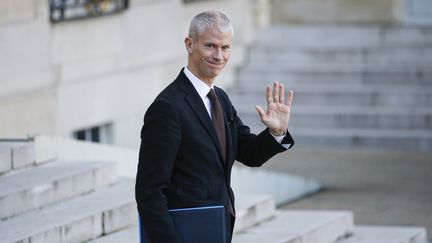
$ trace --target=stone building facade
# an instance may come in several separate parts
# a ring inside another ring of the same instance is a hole
[[[276,24],[295,23],[319,23],[330,24],[334,23],[351,24],[372,24],[401,25],[428,26],[432,25],[432,2],[428,0],[271,0],[272,22]]]
[[[0,138],[21,138],[38,134],[45,134],[66,137],[73,137],[129,147],[137,147],[143,114],[158,92],[172,80],[186,63],[186,55],[183,42],[191,18],[198,12],[209,9],[216,9],[224,12],[231,17],[235,30],[233,52],[229,63],[217,82],[221,87],[227,87],[234,82],[235,70],[244,61],[246,48],[253,40],[255,29],[273,24],[311,23],[362,24],[370,23],[427,25],[431,23],[432,9],[430,0],[252,0],[194,0],[129,0],[127,9],[118,13],[100,17],[52,23],[50,19],[50,4],[74,1],[62,0],[2,0],[0,7]],[[125,0],[92,0],[106,4]]]
[[[216,9],[226,13],[232,20],[235,30],[235,39],[231,59],[217,83],[221,86],[227,86],[232,81],[235,68],[242,60],[244,50],[253,38],[255,9],[252,1],[244,0],[193,1],[175,0],[134,0],[129,2],[128,8],[123,11],[105,16],[67,21],[50,22],[50,6],[51,2],[83,2],[87,1],[41,0],[6,0],[0,2],[0,138],[23,138],[37,134],[45,134],[66,137],[77,137],[129,147],[136,147],[139,141],[139,133],[145,111],[155,97],[168,83],[172,81],[188,60],[183,42],[188,30],[189,21],[196,13],[209,9]],[[116,0],[105,0],[106,5]]]

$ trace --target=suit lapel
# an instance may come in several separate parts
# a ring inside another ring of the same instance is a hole
[[[187,93],[185,99],[188,104],[194,112],[199,119],[200,123],[204,126],[212,141],[216,147],[218,151],[220,158],[224,161],[226,160],[222,158],[222,153],[219,142],[217,138],[217,135],[211,119],[204,104],[203,103],[201,98],[195,89],[192,84],[184,74],[182,69],[179,75],[178,80],[180,83],[180,87]]]

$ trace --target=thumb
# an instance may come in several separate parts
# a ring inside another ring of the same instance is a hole
[[[259,115],[262,121],[264,119],[265,113],[264,109],[260,106],[258,105],[256,105],[255,108]]]

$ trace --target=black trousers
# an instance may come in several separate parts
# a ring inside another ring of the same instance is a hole
[[[234,217],[229,213],[227,213],[225,214],[226,218],[226,243],[231,243],[233,234],[233,231],[235,223],[235,217]]]

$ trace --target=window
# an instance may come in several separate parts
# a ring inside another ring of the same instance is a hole
[[[53,23],[69,20],[79,19],[107,15],[115,13],[126,10],[129,6],[129,0],[49,0],[50,20]]]
[[[78,140],[89,141],[98,143],[111,144],[113,143],[113,131],[112,127],[113,127],[111,123],[107,124],[105,124],[100,126],[96,126],[84,129],[78,130],[73,132],[73,137]]]

